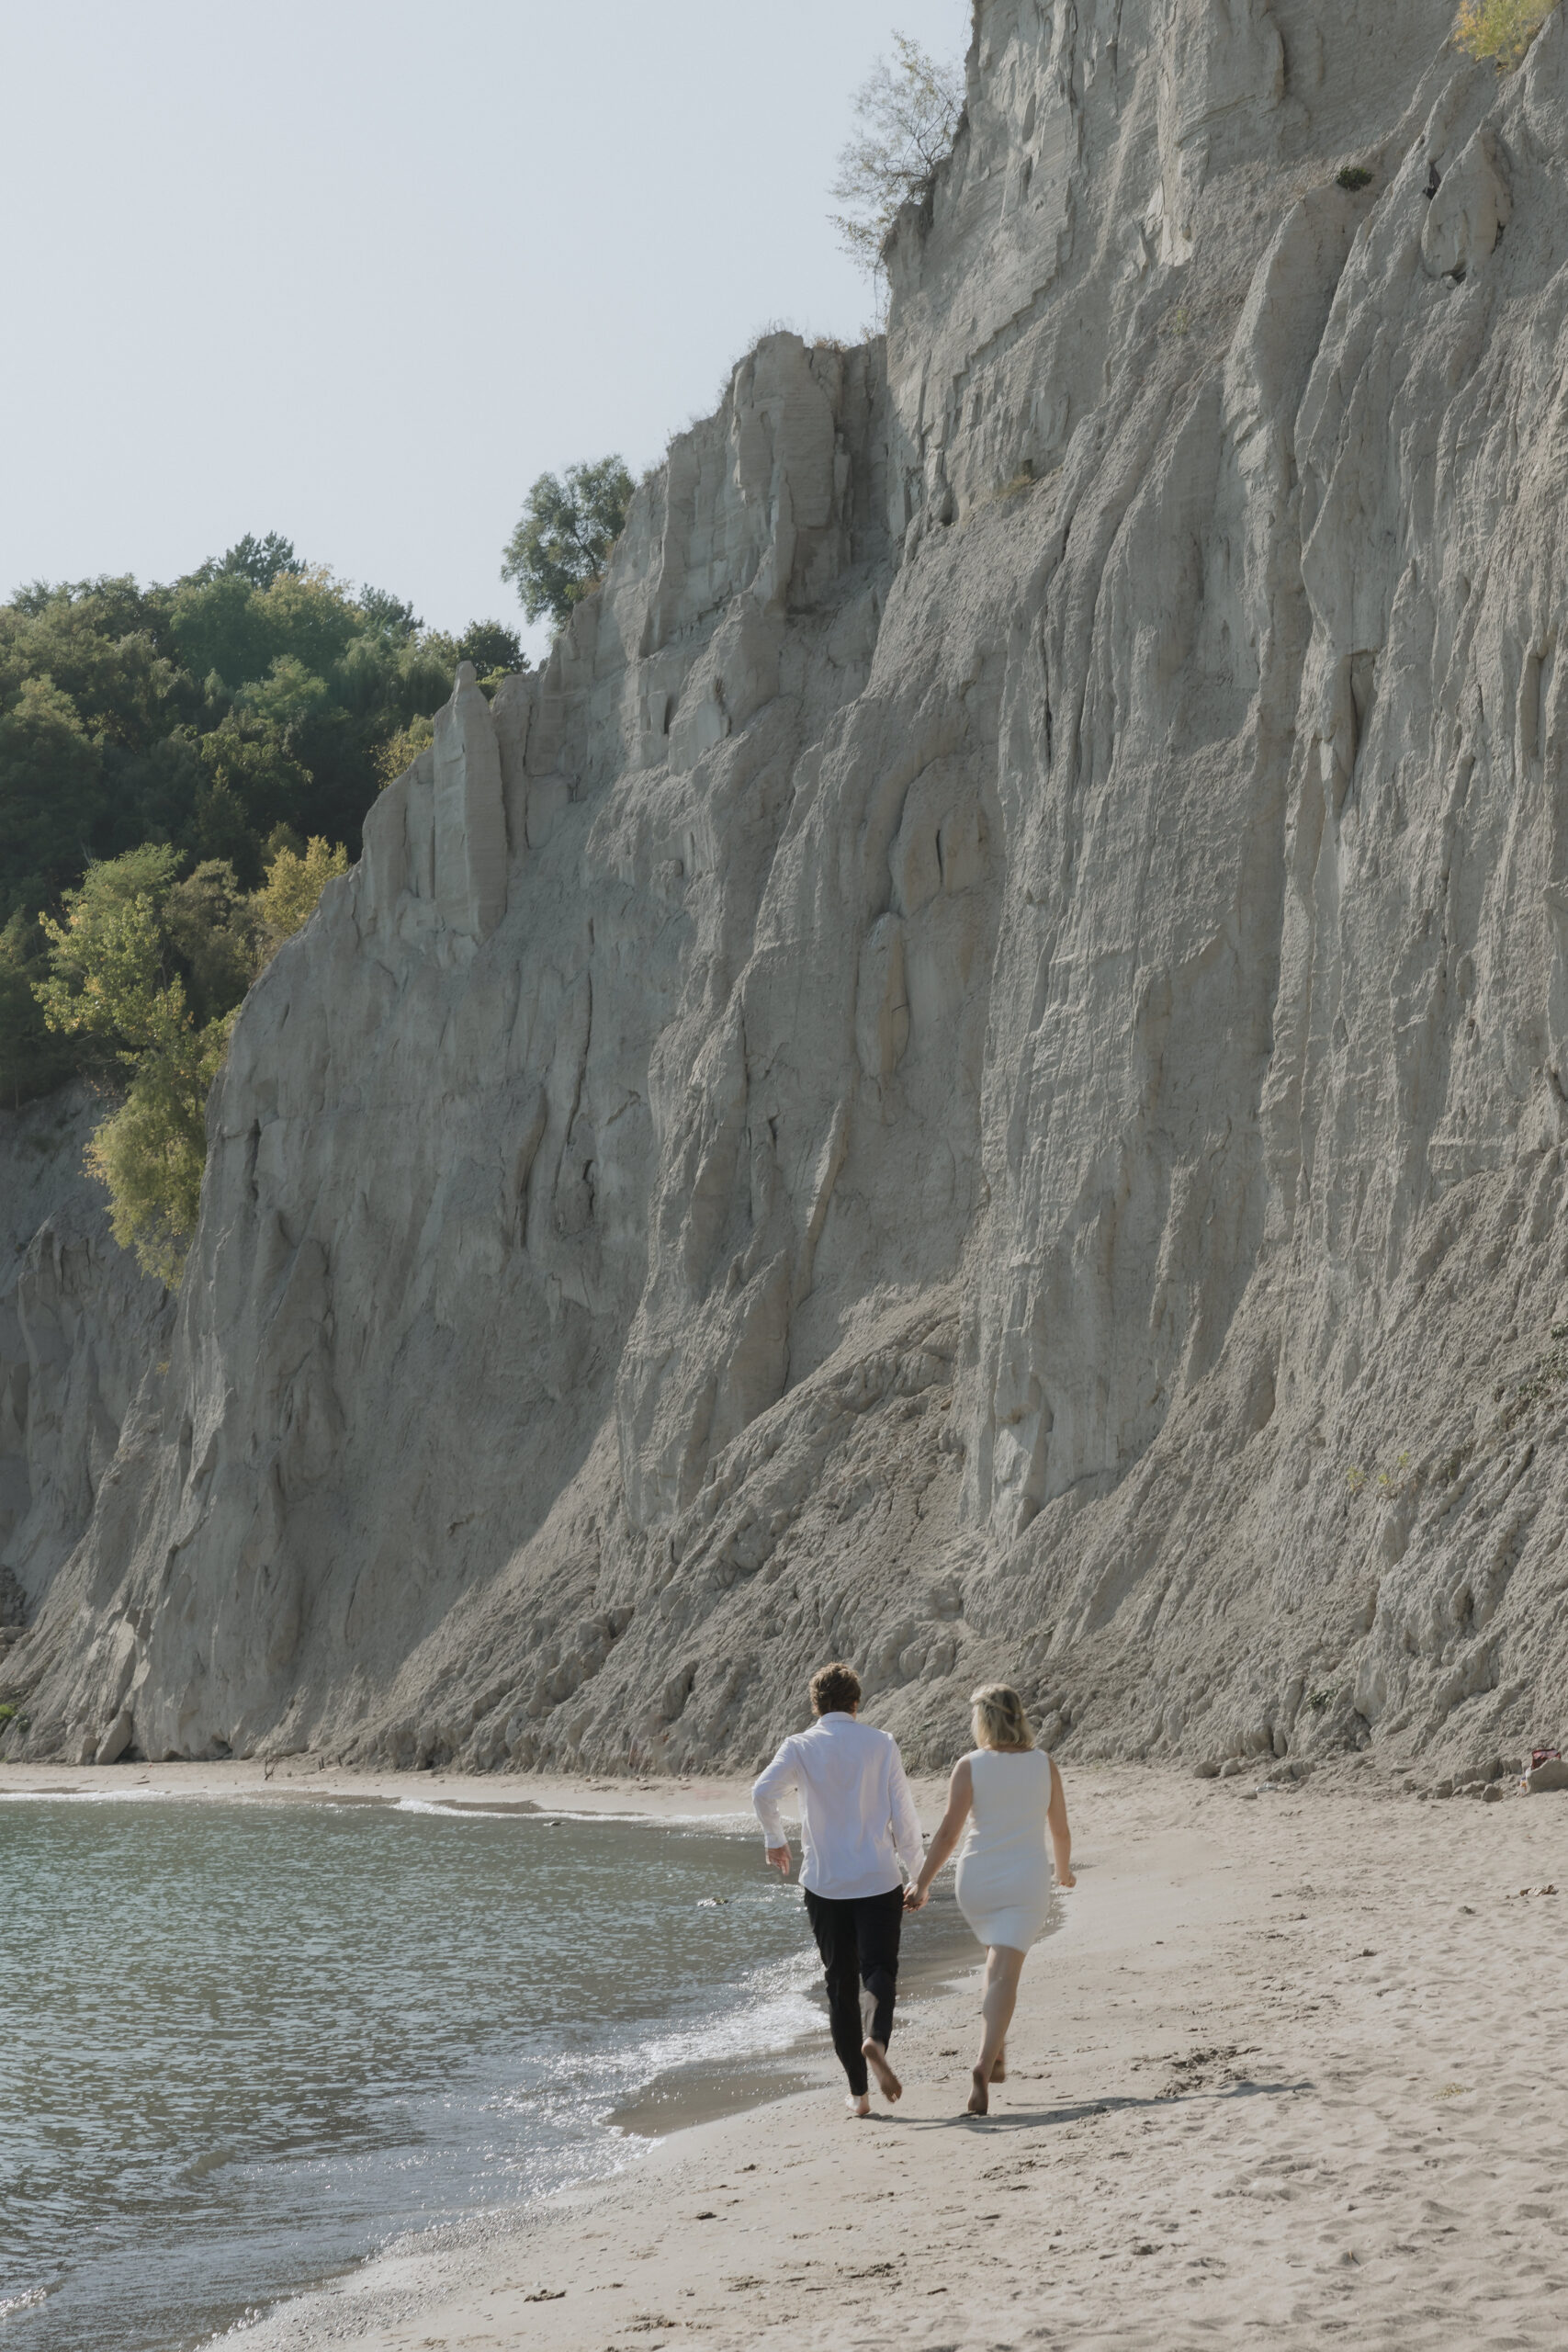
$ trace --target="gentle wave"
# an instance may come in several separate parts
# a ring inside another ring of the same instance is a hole
[[[24,2295],[0,2295],[0,2328],[8,2327],[16,2321],[20,2319],[28,2312],[36,2312],[40,2304],[49,2301],[49,2290],[48,2287],[29,2287]]]
[[[0,2332],[35,2352],[143,2352],[211,2333],[413,2234],[521,2206],[634,2161],[653,2141],[617,2125],[616,2111],[670,2074],[774,2059],[821,2030],[804,1991],[815,1970],[798,1894],[765,1873],[739,1817],[668,1820],[439,1803],[413,1793],[391,1803],[279,1802],[257,1790],[226,1797],[121,1786],[13,1791],[5,1838],[8,1899],[34,1926],[28,1981],[0,1973],[0,2179],[28,2186],[6,2220],[19,2228]],[[679,2112],[685,2089],[658,2107],[660,2130]]]
[[[0,1789],[0,1804],[26,1804],[47,1803],[54,1804],[95,1804],[115,1803],[158,1801],[165,1792],[150,1788],[107,1788],[101,1789]]]

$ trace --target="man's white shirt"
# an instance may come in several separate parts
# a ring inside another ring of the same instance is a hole
[[[753,1805],[770,1849],[787,1844],[780,1801],[792,1790],[799,1794],[804,1846],[801,1883],[825,1899],[850,1900],[888,1893],[899,1884],[899,1861],[912,1881],[924,1864],[924,1844],[897,1743],[891,1736],[840,1711],[825,1714],[807,1731],[790,1736],[753,1786]]]

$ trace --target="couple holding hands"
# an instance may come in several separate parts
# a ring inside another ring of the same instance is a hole
[[[967,2111],[986,2115],[990,2084],[1004,2079],[1006,2040],[1026,1952],[1047,1924],[1053,1881],[1045,1843],[1049,1832],[1058,1884],[1072,1887],[1070,1827],[1061,1781],[1049,1756],[1037,1748],[1019,1693],[1005,1684],[986,1685],[972,1697],[974,1747],[953,1770],[946,1810],[927,1854],[897,1744],[890,1735],[858,1721],[861,1685],[852,1667],[835,1662],[821,1668],[810,1681],[813,1727],[786,1739],[752,1790],[769,1862],[787,1876],[792,1858],[779,1807],[786,1793],[796,1796],[803,1826],[802,1887],[824,1970],[834,2047],[848,2077],[852,2115],[870,2114],[869,2071],[888,2100],[897,2100],[903,2087],[888,2061],[903,1914],[924,1906],[931,1882],[964,1837],[955,1882],[958,1903],[976,1938],[987,1948],[980,2041]]]

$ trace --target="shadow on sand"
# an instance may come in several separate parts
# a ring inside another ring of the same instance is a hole
[[[1237,2083],[1223,2090],[1188,2092],[1149,2097],[1111,2097],[1068,2106],[1029,2109],[1011,2107],[979,2117],[962,2112],[948,2117],[919,2118],[892,2112],[879,2113],[874,2120],[890,2124],[901,2124],[919,2132],[959,2128],[974,2130],[1037,2129],[1062,2125],[1124,2111],[1177,2109],[1198,2103],[1215,2103],[1256,2097],[1267,2098],[1314,2090],[1316,2085],[1306,2080],[1288,2083]]]

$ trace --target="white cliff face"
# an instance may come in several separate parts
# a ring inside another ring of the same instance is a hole
[[[1568,1398],[1565,734],[1559,533],[1568,29],[1555,17],[1506,81],[1448,47],[1448,3],[1048,7],[1000,0],[977,8],[966,124],[930,204],[899,225],[887,345],[850,353],[772,335],[637,496],[603,590],[579,608],[545,670],[486,699],[463,674],[431,749],[370,814],[363,859],[252,992],[215,1100],[204,1212],[164,1372],[141,1389],[85,1532],[7,1668],[39,1751],[198,1753],[312,1745],[367,1760],[676,1766],[750,1758],[798,1715],[804,1674],[830,1651],[863,1663],[873,1713],[933,1761],[960,1739],[972,1680],[1008,1671],[1078,1749],[1298,1752],[1377,1738],[1482,1754],[1559,1717],[1568,1670],[1558,1599]]]
[[[88,1527],[101,1481],[113,1462],[135,1392],[166,1346],[171,1308],[162,1285],[140,1275],[134,1259],[114,1244],[101,1191],[85,1175],[81,1154],[105,1106],[90,1087],[75,1085],[19,1113],[0,1113],[0,1643],[9,1639],[32,1612]]]

